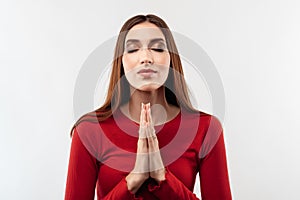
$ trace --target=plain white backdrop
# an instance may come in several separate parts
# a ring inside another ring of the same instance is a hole
[[[73,114],[73,95],[76,78],[82,65],[92,51],[103,42],[116,35],[125,21],[136,14],[156,14],[164,19],[172,30],[180,33],[192,39],[203,48],[213,61],[222,79],[226,97],[226,116],[223,122],[231,187],[234,199],[241,200],[278,200],[284,199],[295,200],[300,199],[299,187],[300,171],[300,138],[299,134],[300,114],[299,76],[300,72],[299,54],[300,50],[300,1],[285,0],[205,1],[136,1],[118,1],[114,0],[104,1],[60,1],[54,0],[40,1],[0,0],[0,89],[1,93],[0,104],[0,153],[1,157],[0,172],[0,199],[42,199],[46,200],[63,199],[71,140],[69,136],[70,128],[76,120]],[[189,78],[189,84],[197,92],[197,79]],[[197,96],[199,101],[206,97],[207,91],[203,91],[202,95]],[[211,108],[208,104],[199,106],[209,112]],[[195,192],[200,198],[198,182],[195,187]],[[194,74],[186,66],[187,74]],[[99,106],[96,99],[95,107]]]

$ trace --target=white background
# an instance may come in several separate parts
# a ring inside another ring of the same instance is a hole
[[[72,125],[76,120],[73,115],[73,95],[76,78],[82,65],[91,52],[103,42],[118,33],[123,23],[132,15],[153,13],[163,18],[171,29],[192,39],[202,47],[214,62],[223,82],[226,98],[226,115],[224,125],[231,186],[234,199],[241,200],[287,199],[292,200],[300,199],[299,187],[300,173],[300,148],[299,141],[300,107],[299,80],[300,64],[299,58],[300,46],[300,1],[282,0],[273,1],[269,0],[185,1],[117,1],[113,0],[105,1],[33,1],[1,0],[0,5],[0,89],[1,93],[0,106],[0,153],[1,157],[0,172],[0,199],[42,199],[46,200],[63,199],[69,155],[70,141],[69,132]],[[199,197],[199,185],[196,185],[195,192]],[[190,87],[196,86],[198,82],[191,82]]]

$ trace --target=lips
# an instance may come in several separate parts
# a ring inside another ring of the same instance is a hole
[[[150,69],[143,69],[139,71],[138,70],[138,74],[145,73],[145,74],[150,73],[157,73],[157,71]]]

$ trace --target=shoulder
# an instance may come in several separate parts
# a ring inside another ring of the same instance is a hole
[[[72,130],[72,135],[77,134],[80,138],[82,140],[90,140],[88,141],[96,140],[100,139],[102,132],[103,134],[102,128],[105,124],[109,124],[111,119],[110,118],[112,117],[108,117],[108,118],[103,120],[103,118],[102,113],[96,111],[92,111],[82,115],[74,124]]]
[[[101,147],[103,142],[103,140],[105,140],[104,134],[103,127],[110,119],[110,118],[107,119],[102,121],[98,120],[98,118],[95,113],[91,112],[90,112],[81,116],[79,120],[77,120],[73,127],[74,127],[72,131],[72,139],[76,144],[80,144],[80,143],[87,149],[90,154],[99,159],[99,155],[101,151]]]
[[[110,113],[109,115],[108,112],[103,112],[98,109],[84,114],[74,123],[73,127],[77,129],[77,130],[81,129],[82,130],[89,130],[98,129],[99,126],[110,122],[112,117]]]
[[[197,120],[199,121],[199,126],[200,124],[202,128],[207,127],[222,128],[222,125],[221,120],[215,115],[207,113],[209,112],[200,111],[202,110],[197,110],[193,112],[188,111],[186,110],[182,110],[182,116],[187,119],[192,120],[192,121]]]
[[[215,115],[199,111],[200,115],[199,120],[200,118],[199,124],[200,136],[201,136],[198,142],[201,142],[197,144],[199,144],[201,148],[199,150],[199,158],[203,158],[218,144],[222,144],[223,138],[223,129],[221,120]]]

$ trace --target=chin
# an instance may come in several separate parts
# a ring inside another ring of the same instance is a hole
[[[137,88],[137,90],[148,92],[154,91],[159,89],[162,85],[154,84],[150,84],[148,85],[144,85],[140,87]]]

